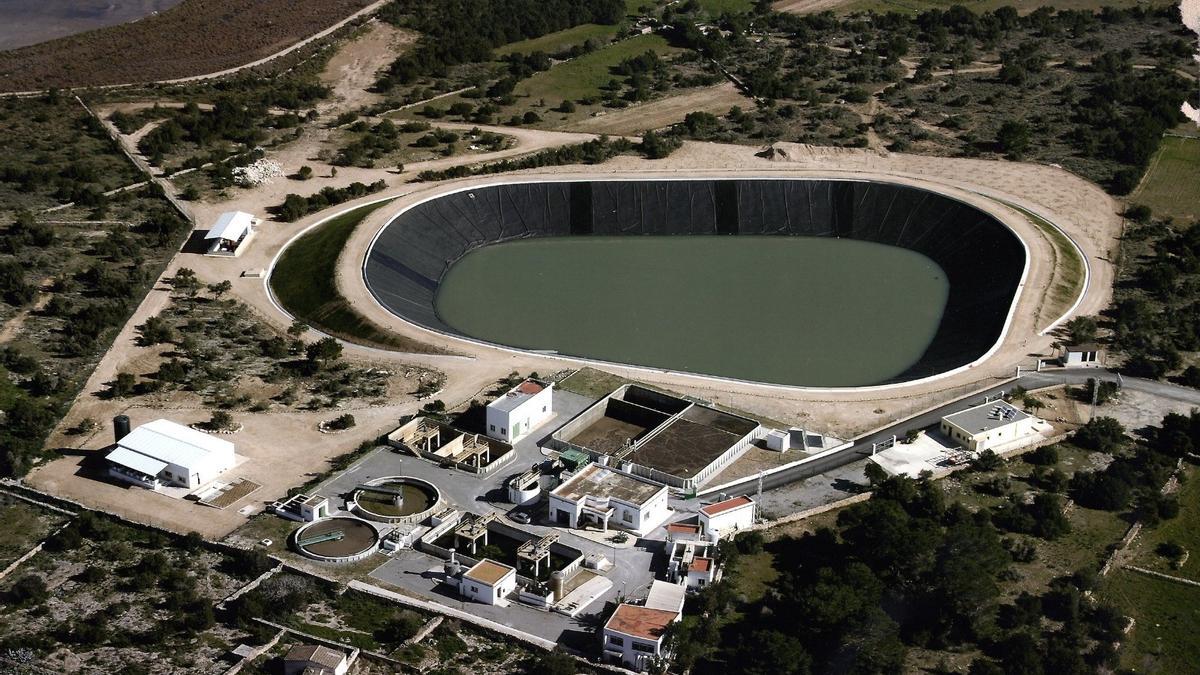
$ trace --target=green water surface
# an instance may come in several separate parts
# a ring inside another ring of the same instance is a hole
[[[945,307],[950,285],[942,269],[927,257],[906,249],[857,240],[782,236],[548,237],[497,244],[472,251],[451,267],[440,285],[435,307],[445,323],[468,336],[509,346],[629,364],[772,383],[813,386],[862,386],[886,381],[918,362],[935,335]]]

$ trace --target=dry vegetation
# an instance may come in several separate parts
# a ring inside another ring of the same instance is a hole
[[[0,53],[0,87],[9,92],[54,87],[89,86],[170,79],[216,72],[266,57],[328,27],[369,4],[369,0],[329,0],[298,2],[291,0],[260,0],[251,4],[237,0],[187,0],[171,10],[134,23],[115,26]]]

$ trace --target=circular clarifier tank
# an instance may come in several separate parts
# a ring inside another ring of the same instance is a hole
[[[403,476],[392,476],[372,480],[355,490],[352,497],[352,507],[354,511],[365,518],[377,521],[390,523],[417,522],[424,519],[436,508],[440,501],[440,491],[432,483],[418,478]]]
[[[296,550],[307,557],[326,562],[343,563],[354,562],[366,558],[377,550],[380,540],[380,535],[376,528],[370,523],[358,518],[339,516],[310,523],[298,529],[294,535],[293,542]]]

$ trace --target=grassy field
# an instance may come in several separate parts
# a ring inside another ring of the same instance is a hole
[[[367,215],[388,202],[382,202],[357,208],[327,222],[292,243],[281,256],[270,278],[271,288],[281,305],[300,320],[322,331],[349,341],[418,353],[441,353],[432,346],[390,333],[354,310],[336,290],[335,269],[338,256],[356,227]]]
[[[1200,168],[1200,137],[1188,138],[1169,136],[1164,138],[1142,182],[1129,201],[1150,207],[1156,216],[1171,216],[1180,226],[1200,221]]]
[[[557,65],[522,82],[517,88],[517,93],[536,99],[542,98],[555,101],[564,100],[575,100],[599,95],[601,87],[613,79],[620,79],[609,70],[625,59],[640,55],[648,51],[656,51],[660,56],[680,50],[669,46],[665,38],[652,34],[637,36],[618,42],[596,51]]]
[[[781,574],[774,566],[774,555],[768,551],[764,550],[754,554],[741,555],[737,560],[736,567],[728,576],[737,594],[745,597],[750,603],[760,600]]]
[[[1067,236],[1048,221],[1020,207],[1008,202],[1002,202],[1006,205],[1021,212],[1049,238],[1055,250],[1055,264],[1052,283],[1046,298],[1046,304],[1042,309],[1043,318],[1053,320],[1062,314],[1072,305],[1083,289],[1085,274],[1084,262],[1078,250]]]
[[[1200,472],[1192,468],[1185,471],[1188,481],[1184,482],[1178,494],[1180,511],[1176,518],[1166,521],[1153,528],[1144,528],[1136,543],[1137,550],[1134,560],[1136,565],[1200,582]],[[1179,543],[1189,554],[1187,559],[1179,569],[1172,569],[1167,560],[1155,552],[1157,545],[1167,542]]]
[[[754,3],[750,0],[699,0],[699,5],[712,16],[718,16],[726,12],[733,13],[739,13],[749,11],[752,7]]]
[[[620,26],[614,25],[605,25],[589,23],[558,31],[539,37],[508,44],[496,49],[494,53],[498,56],[516,53],[528,54],[537,51],[552,54],[575,45],[579,45],[590,39],[606,41],[615,35]]]
[[[1194,673],[1200,657],[1200,589],[1150,577],[1126,570],[1116,570],[1104,581],[1098,593],[1099,599],[1112,603],[1136,621],[1135,626],[1127,636],[1121,650],[1122,666],[1145,673]]]
[[[66,517],[49,511],[43,510],[0,493],[0,569],[4,568],[24,554],[65,521]]]

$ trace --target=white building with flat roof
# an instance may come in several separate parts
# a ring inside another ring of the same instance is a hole
[[[602,632],[602,648],[605,658],[638,670],[649,670],[655,658],[664,658],[668,656],[663,647],[664,637],[668,628],[681,618],[685,594],[682,586],[656,580],[652,582],[650,593],[643,604],[622,603],[606,623]]]
[[[463,573],[459,586],[461,595],[467,599],[484,604],[495,605],[514,592],[516,588],[516,571],[513,567],[484,558]]]
[[[1001,400],[990,402],[944,417],[939,426],[939,430],[954,442],[971,451],[980,452],[1013,443],[1037,433],[1035,426],[1038,419]]]
[[[551,417],[553,413],[552,404],[553,384],[532,379],[526,379],[506,393],[489,404],[486,410],[487,435],[510,444],[527,435]]]
[[[235,459],[233,443],[164,419],[160,419],[139,426],[117,442],[117,447],[108,453],[109,473],[115,478],[153,489],[161,484],[183,487],[193,489],[216,479],[220,474],[233,468]]]
[[[549,514],[550,521],[572,528],[582,527],[590,523],[605,531],[612,525],[642,535],[649,533],[667,520],[671,513],[668,502],[669,492],[668,487],[634,477],[597,464],[589,464],[549,493]]]
[[[754,524],[756,516],[756,503],[749,496],[739,496],[702,507],[698,515],[699,523],[705,535],[712,537],[720,537],[729,536],[741,530]]]

